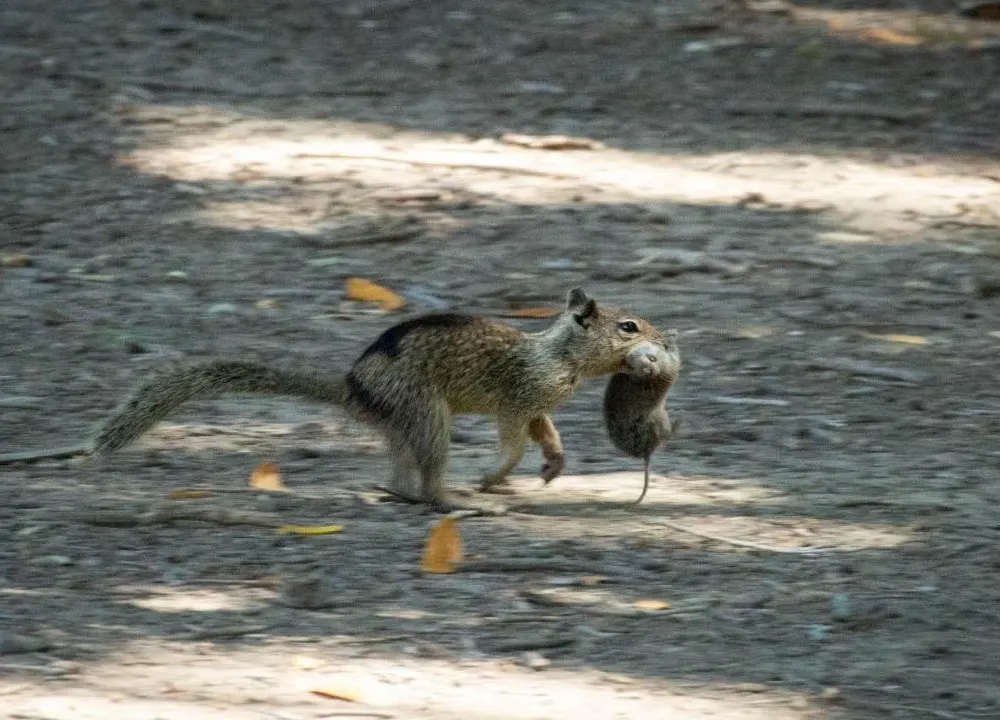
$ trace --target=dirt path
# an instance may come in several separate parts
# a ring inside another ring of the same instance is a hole
[[[467,552],[506,565],[433,578],[417,572],[421,544],[436,517],[419,508],[384,502],[376,490],[388,470],[378,439],[323,407],[239,397],[194,405],[100,468],[71,459],[0,468],[0,716],[36,720],[101,718],[563,718],[976,719],[1000,716],[998,576],[1000,201],[1000,23],[960,21],[945,2],[907,2],[908,12],[848,13],[846,1],[743,9],[737,3],[243,2],[54,1],[7,0],[0,13],[0,451],[65,444],[85,436],[136,379],[170,360],[225,355],[336,370],[394,319],[342,300],[346,277],[365,276],[406,294],[411,313],[447,307],[486,314],[557,303],[574,284],[681,332],[685,372],[670,398],[685,420],[683,437],[656,459],[657,480],[638,512],[624,507],[641,489],[639,467],[615,454],[598,421],[599,383],[585,389],[555,417],[571,457],[566,475],[542,490],[536,452],[522,466],[515,515],[461,521]],[[167,492],[181,487],[239,488],[259,461],[274,458],[295,495],[277,498],[232,493],[176,504],[256,512],[287,523],[343,523],[339,535],[295,539],[265,527],[192,522],[139,525],[120,519],[168,503]],[[472,482],[492,461],[493,431],[485,420],[460,421],[451,470],[455,483]],[[588,137],[585,149],[545,150],[504,135]],[[811,553],[765,552],[676,531],[663,521],[701,533]],[[324,688],[356,702],[311,694]]]

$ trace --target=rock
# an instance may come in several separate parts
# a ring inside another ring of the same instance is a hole
[[[519,659],[519,664],[536,671],[544,670],[552,665],[552,661],[537,652],[531,651],[522,654]]]

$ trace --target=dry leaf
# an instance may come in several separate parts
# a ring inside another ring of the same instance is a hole
[[[0,256],[0,266],[7,267],[26,267],[31,265],[32,261],[31,256],[15,254],[13,255],[6,255]]]
[[[753,339],[753,340],[765,338],[771,336],[774,332],[772,328],[765,326],[743,326],[734,331],[733,336],[742,339]]]
[[[588,575],[580,578],[579,580],[579,584],[585,586],[596,586],[603,583],[607,580],[607,576],[595,575]]]
[[[360,693],[356,688],[341,688],[327,686],[329,687],[310,689],[310,693],[323,697],[351,702],[364,702]]]
[[[456,520],[452,518],[444,518],[430,532],[426,542],[420,568],[421,572],[434,573],[455,573],[455,564],[463,560],[463,554],[461,540]]]
[[[406,300],[401,296],[384,287],[363,278],[347,278],[345,291],[347,299],[378,304],[386,311],[397,311],[405,306]]]
[[[258,465],[254,470],[250,478],[249,486],[252,488],[275,491],[286,491],[287,489],[281,479],[280,472],[277,465],[271,462],[265,462]]]
[[[645,610],[657,611],[669,609],[671,605],[665,601],[648,599],[646,600],[639,600],[634,603],[635,607]]]
[[[531,308],[523,308],[512,312],[508,314],[509,317],[520,318],[535,318],[537,319],[553,317],[559,315],[561,311],[557,308],[541,307],[533,307]]]
[[[167,494],[168,499],[176,500],[187,499],[200,499],[214,496],[212,490],[200,489],[188,489],[178,489],[171,491]]]
[[[918,36],[901,33],[890,29],[868,29],[861,33],[862,37],[872,41],[879,42],[890,45],[913,46],[919,45],[923,42]]]
[[[930,342],[926,338],[922,336],[899,334],[886,334],[864,333],[865,336],[872,339],[876,339],[891,342],[910,345],[926,345]]]
[[[278,529],[279,534],[291,534],[305,536],[315,536],[333,534],[338,533],[343,531],[343,526],[338,525],[318,526],[309,526],[285,525]]]

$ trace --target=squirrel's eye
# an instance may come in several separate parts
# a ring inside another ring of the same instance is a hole
[[[618,323],[618,328],[622,331],[630,334],[639,332],[639,329],[636,323],[630,320]]]

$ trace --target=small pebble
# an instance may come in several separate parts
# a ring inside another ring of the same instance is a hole
[[[530,651],[522,654],[519,661],[521,665],[530,669],[538,671],[544,670],[552,665],[552,661],[535,651]]]

